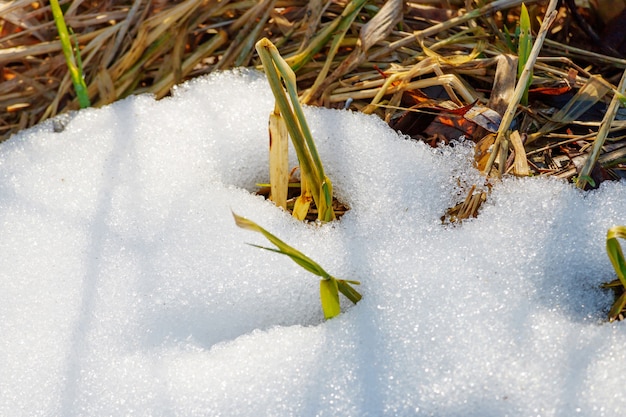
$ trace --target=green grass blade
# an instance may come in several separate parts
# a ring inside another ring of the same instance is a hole
[[[242,228],[258,232],[264,235],[271,243],[275,245],[278,249],[269,248],[252,244],[253,246],[279,253],[289,256],[292,260],[305,269],[310,272],[325,279],[329,279],[330,275],[318,264],[314,261],[299,251],[284,242],[254,222],[250,220],[233,213],[234,218],[237,225]]]
[[[283,118],[297,154],[301,169],[303,182],[307,182],[318,210],[318,219],[325,221],[333,220],[335,216],[332,206],[332,193],[330,197],[330,204],[327,203],[327,191],[332,189],[329,179],[325,176],[323,167],[298,97],[295,73],[280,55],[277,49],[267,38],[262,38],[255,46],[260,57],[273,93],[275,97],[277,106]],[[287,91],[286,95],[281,79],[284,80],[284,86]],[[324,188],[324,183],[328,183],[326,191]]]
[[[50,5],[61,43],[62,48],[75,91],[81,108],[85,108],[91,105],[87,92],[87,88],[83,76],[82,63],[77,42],[75,50],[72,46],[69,32],[60,6],[58,0],[50,0]]]
[[[293,110],[299,126],[299,130],[306,144],[303,157],[309,159],[309,163],[315,168],[313,172],[315,179],[321,183],[324,178],[324,170],[311,133],[305,118],[302,107],[300,104],[297,89],[296,78],[295,74],[288,64],[280,55],[279,51],[273,45],[269,50],[276,67],[282,76],[285,82],[285,86],[289,95]]]
[[[618,277],[623,286],[626,288],[626,264],[620,243],[619,244],[618,238],[626,239],[626,226],[614,226],[608,230],[606,244],[607,253]]]
[[[281,80],[281,76],[274,60],[271,51],[276,48],[268,39],[263,38],[255,45],[263,66],[278,107],[286,125],[299,158],[302,171],[308,177],[319,176],[313,172],[314,168],[310,162],[310,158],[303,157],[308,153],[304,146],[305,140],[302,132],[294,114],[284,89]],[[289,74],[282,74],[284,79]]]
[[[278,248],[271,248],[253,244],[251,246],[288,256],[295,262],[306,270],[322,278],[320,284],[320,297],[323,311],[326,319],[334,317],[340,313],[340,306],[338,293],[340,292],[355,304],[362,299],[361,294],[353,288],[351,284],[359,285],[359,281],[337,279],[326,272],[321,266],[311,259],[294,248],[290,246],[254,222],[239,215],[233,213],[234,220],[239,227],[261,233]]]
[[[285,250],[283,246],[277,249],[254,244],[248,244],[251,246],[266,250],[285,255],[289,257],[295,262],[306,270],[324,279],[328,279],[331,276],[325,272],[320,266],[309,258],[290,247],[293,250]]]
[[[523,71],[529,58],[532,47],[532,38],[530,18],[526,7],[523,2],[521,6],[520,23],[520,32],[518,44],[518,79],[520,78]],[[523,106],[528,104],[528,91],[532,81],[532,70],[520,102]]]
[[[626,305],[626,292],[624,292],[615,302],[608,313],[609,321],[613,321],[617,319],[623,310]]]
[[[359,282],[355,281],[337,280],[338,289],[348,299],[355,304],[360,301],[362,297],[360,293],[353,288],[349,283],[356,284],[360,284]]]
[[[74,43],[74,52],[75,60],[77,65],[78,73],[78,83],[74,83],[74,87],[76,92],[80,107],[82,108],[86,108],[91,106],[90,100],[88,94],[88,90],[85,82],[84,75],[83,65],[77,36],[72,32]]]
[[[327,222],[331,221],[335,219],[335,215],[332,206],[332,184],[326,176],[322,184],[321,195],[319,201],[319,206],[318,208],[320,220]]]

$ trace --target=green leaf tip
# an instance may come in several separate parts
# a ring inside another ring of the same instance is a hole
[[[626,305],[626,263],[621,246],[618,239],[621,238],[626,238],[626,226],[613,226],[607,231],[606,246],[607,253],[624,291],[621,295],[615,302],[609,312],[609,320],[614,321],[619,316]]]
[[[77,46],[73,46],[70,38],[70,34],[65,21],[62,9],[57,0],[51,0],[50,5],[54,21],[56,25],[62,49],[73,85],[81,108],[85,108],[91,105],[89,100],[87,87],[85,82],[81,57],[77,37],[73,36]]]
[[[351,284],[359,285],[360,281],[338,279],[332,276],[327,272],[318,264],[310,258],[281,240],[251,220],[232,212],[236,225],[241,228],[254,231],[262,234],[277,248],[270,248],[254,244],[250,244],[251,246],[285,255],[289,257],[304,269],[320,277],[320,299],[325,319],[329,319],[336,316],[340,313],[339,292],[355,304],[362,298],[361,294],[353,288]]]
[[[530,19],[528,11],[524,3],[521,6],[518,46],[518,79],[519,79],[529,59],[533,44]],[[529,79],[524,91],[521,101],[523,105],[528,105],[528,93],[532,80],[532,73],[530,79]]]

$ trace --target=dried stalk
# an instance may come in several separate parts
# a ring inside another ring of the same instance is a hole
[[[620,103],[620,98],[618,94],[614,94],[613,98],[605,115],[600,125],[591,153],[587,158],[578,178],[576,183],[577,187],[584,189],[588,183],[593,168],[596,164],[614,119],[615,119]],[[619,94],[623,94],[626,88],[626,71],[624,71],[618,89]]]
[[[556,7],[558,0],[551,0],[548,6],[546,13],[536,40],[530,53],[523,71],[519,78],[511,101],[502,119],[493,147],[492,152],[484,170],[485,175],[489,175],[506,133],[508,131],[513,120],[519,103],[527,87],[533,67],[541,49],[549,28],[557,16]],[[498,176],[501,176],[504,166],[499,166]]]

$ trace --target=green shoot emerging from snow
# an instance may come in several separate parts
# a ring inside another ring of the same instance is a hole
[[[607,252],[611,262],[618,277],[618,279],[603,286],[608,287],[617,288],[621,287],[622,293],[618,296],[609,313],[609,320],[613,321],[620,316],[626,305],[626,262],[618,238],[626,239],[626,226],[614,226],[608,230],[606,244]]]
[[[330,319],[338,315],[340,312],[339,291],[355,304],[361,299],[361,294],[353,288],[351,284],[357,285],[361,282],[338,279],[332,276],[328,273],[317,263],[299,251],[290,246],[254,222],[233,213],[234,218],[237,225],[242,228],[258,232],[264,235],[277,248],[270,248],[252,244],[250,245],[263,249],[289,256],[292,260],[305,269],[321,278],[320,285],[320,294],[321,304],[325,319]]]
[[[295,73],[280,55],[277,49],[266,37],[257,42],[256,47],[269,83],[276,101],[274,110],[270,117],[270,181],[272,185],[273,200],[279,205],[283,204],[287,190],[288,174],[286,167],[287,159],[286,155],[287,149],[286,143],[287,135],[291,137],[300,165],[301,175],[301,196],[297,199],[293,212],[295,217],[302,220],[308,211],[311,198],[315,203],[318,210],[318,219],[324,222],[335,220],[335,214],[332,207],[332,183],[326,175],[298,98]],[[283,183],[280,185],[276,184],[276,180]]]

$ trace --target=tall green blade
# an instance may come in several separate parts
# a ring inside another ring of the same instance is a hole
[[[521,4],[520,24],[520,32],[518,44],[518,79],[519,79],[529,58],[532,47],[532,38],[530,18],[528,11],[524,3]],[[532,81],[532,70],[520,102],[523,106],[528,104],[528,91]]]
[[[303,181],[309,187],[318,210],[318,219],[325,221],[333,220],[335,215],[331,204],[327,204],[323,201],[326,197],[326,191],[322,189],[324,182],[330,182],[326,176],[311,133],[298,98],[295,73],[282,57],[275,46],[266,37],[256,43],[256,48],[267,76],[271,88],[276,100],[276,106],[284,120],[286,126],[297,154],[300,165]]]
[[[77,41],[75,51],[72,45],[68,29],[66,25],[63,13],[57,0],[50,0],[50,5],[61,43],[62,48],[75,91],[81,108],[85,108],[91,105],[87,92],[87,88],[83,77],[82,66],[82,62],[80,58],[80,52]]]
[[[272,251],[286,255],[308,271],[327,280],[330,276],[320,265],[299,251],[284,242],[254,222],[250,220],[233,213],[237,226],[246,229],[258,232],[264,235],[271,243],[275,245],[278,249],[268,248],[257,245],[251,245],[253,246]]]

